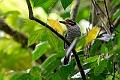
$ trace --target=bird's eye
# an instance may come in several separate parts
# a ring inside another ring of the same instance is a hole
[[[70,22],[69,20],[69,24],[72,26],[76,25],[76,22],[75,22],[71,20]]]
[[[76,22],[70,22],[69,24],[72,26],[76,25]]]
[[[76,22],[72,20],[68,19],[66,20],[69,24],[69,25],[73,26],[76,25]]]

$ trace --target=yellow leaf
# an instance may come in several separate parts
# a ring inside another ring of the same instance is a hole
[[[49,18],[48,22],[54,30],[56,30],[59,34],[63,34],[63,31],[61,26],[57,21],[50,19]]]
[[[93,27],[88,33],[88,34],[86,38],[85,46],[93,40],[95,39],[100,29],[97,27]]]

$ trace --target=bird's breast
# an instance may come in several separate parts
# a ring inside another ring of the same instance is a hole
[[[72,42],[75,38],[80,36],[81,35],[80,28],[78,27],[72,27],[67,29],[67,34],[66,39],[70,42]]]

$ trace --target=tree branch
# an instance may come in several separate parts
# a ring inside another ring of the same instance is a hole
[[[13,37],[13,39],[22,44],[23,47],[26,46],[28,38],[26,38],[28,37],[20,33],[15,30],[14,30],[11,28],[9,28],[11,27],[2,20],[0,20],[0,30],[1,30]]]
[[[70,43],[61,35],[51,27],[42,21],[34,17],[32,8],[30,2],[30,0],[26,0],[28,6],[29,14],[29,18],[32,20],[37,22],[50,30],[61,39],[69,46],[70,46]],[[76,49],[72,49],[72,51],[75,57],[75,59],[77,63],[77,65],[82,76],[82,79],[85,80],[86,80],[86,77],[83,69],[78,56],[75,50]]]
[[[109,13],[107,7],[106,1],[104,0],[104,3],[107,15],[109,26],[111,28],[112,28],[110,20]]]
[[[21,33],[15,30],[14,30],[7,24],[2,20],[0,20],[0,30],[1,30],[8,34],[12,37],[13,37],[14,40],[22,44],[22,47],[26,47],[27,45],[27,43],[28,37]],[[46,56],[44,55],[40,57],[40,60],[43,62],[46,58]],[[34,44],[28,47],[31,48],[33,51],[34,49],[36,45],[37,44]]]
[[[71,13],[71,17],[70,18],[75,21],[77,14],[80,2],[80,0],[75,0],[75,4]]]

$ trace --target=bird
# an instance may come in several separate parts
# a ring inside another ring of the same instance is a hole
[[[67,29],[65,36],[65,37],[71,44],[73,41],[76,37],[80,37],[81,36],[81,32],[79,27],[75,21],[71,19],[67,19],[64,21],[58,21],[61,23],[65,25]],[[71,53],[68,54],[67,53],[63,60],[63,65],[68,65],[70,61],[71,57]],[[64,49],[67,51],[69,47],[64,41]]]

